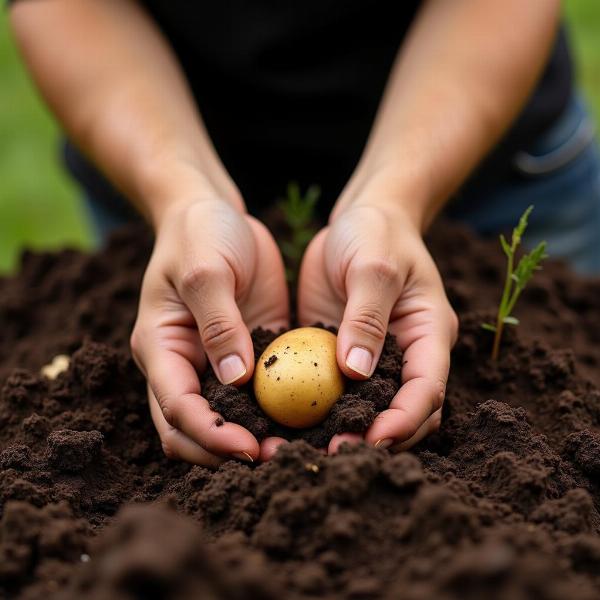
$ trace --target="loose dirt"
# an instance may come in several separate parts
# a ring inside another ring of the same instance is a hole
[[[147,410],[144,383],[128,352],[128,337],[135,315],[138,290],[152,241],[143,229],[134,227],[115,236],[107,250],[89,257],[75,252],[24,256],[20,275],[0,281],[0,597],[90,599],[185,598],[232,599],[318,598],[440,600],[599,598],[600,587],[600,281],[576,278],[565,266],[550,261],[527,289],[517,314],[523,325],[508,332],[498,365],[489,362],[491,335],[480,328],[497,302],[504,264],[496,242],[480,242],[462,229],[444,224],[432,232],[430,245],[442,271],[450,297],[461,318],[461,335],[456,346],[441,431],[410,452],[397,455],[364,447],[346,448],[330,458],[316,448],[331,425],[283,447],[270,463],[254,467],[230,461],[215,472],[170,461],[163,456]],[[260,436],[270,433],[272,425],[238,399],[244,392],[220,391],[208,373],[205,386],[214,403],[221,402],[225,418],[246,419]],[[376,413],[397,379],[393,369],[366,388],[348,394]],[[68,370],[49,380],[38,371],[60,353],[71,357]],[[266,345],[270,332],[255,332],[256,348]],[[402,359],[387,347],[396,364]]]

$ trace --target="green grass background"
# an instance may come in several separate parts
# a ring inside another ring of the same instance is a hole
[[[0,273],[8,272],[16,267],[20,251],[24,248],[58,248],[66,245],[87,248],[91,247],[90,229],[78,200],[78,191],[61,169],[58,157],[59,132],[55,123],[36,94],[20,62],[9,32],[5,11],[0,8]],[[563,4],[575,53],[580,81],[598,123],[600,123],[600,0],[568,0]]]

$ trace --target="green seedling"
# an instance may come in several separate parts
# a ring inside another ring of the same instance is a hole
[[[302,196],[298,183],[292,182],[287,185],[287,197],[279,202],[279,206],[284,216],[285,221],[290,230],[291,234],[289,239],[280,241],[280,249],[287,260],[286,275],[288,282],[295,283],[298,275],[301,260],[308,244],[317,231],[314,225],[314,210],[320,196],[320,188],[314,185],[309,187],[304,196]]]
[[[534,207],[530,205],[521,217],[517,226],[513,231],[510,245],[502,234],[500,238],[501,246],[507,258],[507,267],[504,288],[499,307],[495,324],[486,323],[481,325],[485,329],[495,333],[492,354],[492,360],[497,361],[499,354],[500,344],[503,331],[505,325],[517,326],[520,322],[511,314],[519,297],[536,270],[541,270],[540,262],[547,257],[545,241],[540,242],[532,251],[522,256],[515,268],[515,255],[528,224],[528,218]]]

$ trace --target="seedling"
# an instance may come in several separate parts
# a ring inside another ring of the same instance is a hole
[[[310,186],[303,197],[297,182],[290,182],[287,188],[287,197],[279,202],[279,206],[282,211],[286,223],[290,229],[291,233],[290,239],[280,241],[280,249],[287,260],[286,275],[288,282],[295,283],[297,278],[301,260],[308,244],[317,231],[313,224],[315,207],[321,192],[318,186]]]
[[[540,262],[547,257],[545,241],[540,242],[532,251],[522,256],[515,268],[515,255],[527,226],[529,216],[534,206],[529,206],[521,217],[517,226],[513,231],[510,245],[502,234],[500,237],[501,246],[507,258],[507,267],[504,288],[499,307],[495,324],[486,323],[482,324],[482,328],[495,333],[491,358],[495,361],[498,359],[501,339],[503,331],[505,325],[517,326],[520,322],[511,314],[519,297],[536,270],[541,270]]]

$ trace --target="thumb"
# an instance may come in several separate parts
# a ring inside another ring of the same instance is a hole
[[[341,370],[349,377],[355,379],[362,379],[370,377],[375,369],[384,343],[391,311],[398,296],[398,271],[394,265],[386,261],[379,259],[375,260],[360,261],[349,267],[345,282],[347,301],[338,334],[337,351],[337,359]]]
[[[254,360],[252,340],[235,300],[235,280],[234,275],[228,265],[215,264],[196,267],[193,272],[183,277],[179,291],[181,297],[193,315],[197,325],[202,346],[219,380],[224,384],[242,384],[249,380],[254,368]]]

